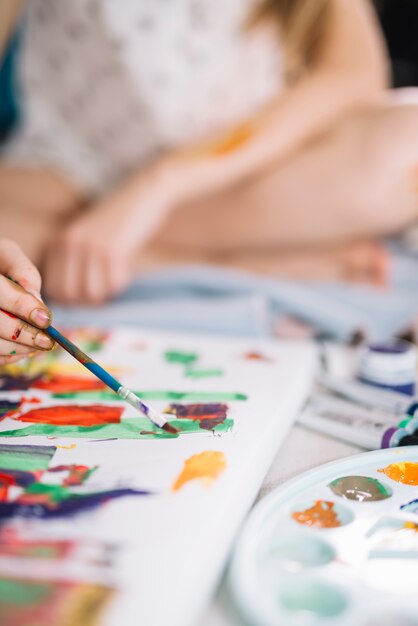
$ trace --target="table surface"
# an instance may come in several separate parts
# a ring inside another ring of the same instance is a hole
[[[258,496],[257,501],[265,496],[286,481],[303,472],[327,462],[365,451],[362,449],[312,431],[296,424],[291,431],[288,439],[284,446],[280,449],[265,479]],[[228,605],[228,600],[224,584],[221,583],[215,598],[211,605],[203,616],[198,626],[237,626],[237,622],[234,618]]]

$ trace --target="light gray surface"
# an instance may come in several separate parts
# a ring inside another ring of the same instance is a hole
[[[296,424],[291,431],[288,440],[279,451],[266,477],[259,493],[258,500],[266,495],[286,481],[301,473],[319,465],[347,456],[365,451],[358,447],[352,446],[309,430]],[[199,626],[237,626],[237,622],[231,616],[225,591],[225,587],[222,583],[214,600],[203,617]]]

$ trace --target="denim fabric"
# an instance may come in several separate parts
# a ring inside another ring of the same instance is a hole
[[[418,312],[418,259],[398,252],[393,255],[391,285],[386,290],[338,283],[298,282],[256,277],[245,273],[203,266],[186,266],[152,273],[137,279],[121,297],[102,307],[53,307],[56,323],[67,325],[95,324],[102,325],[128,324],[157,329],[263,337],[271,335],[274,321],[284,315],[292,315],[313,325],[317,332],[345,340],[360,328],[366,331],[370,338],[382,338],[403,330],[413,322]]]

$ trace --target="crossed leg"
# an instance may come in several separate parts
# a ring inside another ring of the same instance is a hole
[[[285,163],[276,163],[253,179],[223,193],[177,209],[157,236],[139,255],[139,269],[147,269],[163,265],[188,262],[207,262],[278,276],[354,280],[364,280],[380,284],[384,280],[386,257],[381,247],[374,241],[376,237],[396,232],[418,217],[418,104],[400,105],[391,101],[376,108],[353,115],[318,140],[307,145]],[[73,215],[84,209],[85,199],[71,183],[52,171],[1,166],[0,171],[0,234],[16,240],[41,268],[44,247]]]

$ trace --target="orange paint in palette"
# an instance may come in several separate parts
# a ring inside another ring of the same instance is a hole
[[[402,462],[398,463],[391,464],[384,468],[377,471],[383,472],[387,477],[395,481],[408,485],[414,486],[418,486],[418,463],[408,462]]]
[[[292,518],[300,524],[307,526],[314,526],[320,528],[333,528],[341,526],[342,524],[335,510],[335,504],[329,501],[317,500],[313,506],[301,511],[296,511],[292,513]]]
[[[409,494],[418,483],[418,450],[413,446],[403,448],[375,451],[343,459],[312,469],[279,488],[258,504],[248,518],[236,547],[230,569],[230,587],[238,608],[255,624],[322,624],[326,622],[343,626],[382,624],[393,626],[415,624],[418,611],[417,581],[418,577],[418,499],[408,503]],[[389,485],[380,481],[381,473],[393,481]]]

